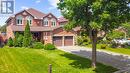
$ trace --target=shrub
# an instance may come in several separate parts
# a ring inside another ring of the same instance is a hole
[[[85,46],[89,44],[88,42],[83,42],[81,46]]]
[[[125,44],[121,44],[121,48],[127,48],[129,46],[128,43],[123,43]]]
[[[57,48],[52,44],[49,43],[45,45],[44,48],[46,50],[55,50]]]
[[[101,47],[101,49],[106,49],[107,48],[107,44],[102,44]]]
[[[44,45],[40,42],[36,42],[32,44],[32,48],[37,49],[43,49],[44,47]]]
[[[18,43],[18,47],[22,47],[23,41],[23,35],[19,35],[19,37],[17,39]]]
[[[112,48],[116,48],[119,47],[120,44],[116,43],[117,42],[112,42],[111,45]]]
[[[16,32],[13,44],[14,44],[15,47],[18,47],[18,42],[19,44],[18,40],[19,34],[20,33]]]
[[[79,35],[77,38],[77,45],[82,45],[83,41],[83,40]]]
[[[32,38],[32,37],[29,24],[28,22],[25,28],[23,41],[23,45],[24,47],[28,47],[31,46]]]
[[[90,44],[90,38],[89,40],[88,36],[82,35],[84,36],[78,36],[77,39],[77,45],[85,46],[89,44]]]
[[[11,47],[13,46],[13,39],[10,37],[7,43],[8,46]]]

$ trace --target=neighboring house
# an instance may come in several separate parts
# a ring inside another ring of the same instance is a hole
[[[6,31],[7,37],[8,40],[10,37],[14,38],[15,33],[18,32],[23,34],[23,32],[27,23],[28,22],[30,26],[30,29],[34,39],[38,41],[44,42],[45,44],[50,43],[51,43],[57,46],[71,46],[75,45],[75,37],[79,32],[79,28],[76,28],[68,32],[64,30],[62,26],[66,24],[69,21],[67,20],[66,19],[62,17],[63,18],[56,18],[52,13],[46,14],[43,13],[32,8],[26,10],[24,10],[8,18],[6,22],[7,24],[7,29],[6,27],[7,33]]]

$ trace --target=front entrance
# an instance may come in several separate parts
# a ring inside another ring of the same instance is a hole
[[[40,42],[41,40],[41,32],[32,32],[33,39],[36,41]]]

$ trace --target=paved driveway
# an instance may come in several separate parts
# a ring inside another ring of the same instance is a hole
[[[102,50],[98,50],[97,53],[97,61],[106,65],[112,66],[121,70],[123,72],[118,72],[121,73],[125,73],[124,71],[126,71],[126,73],[129,73],[130,73],[130,56],[128,55],[120,54],[106,51]],[[58,49],[68,52],[74,54],[84,57],[91,59],[92,50],[90,48],[75,46],[69,46],[65,47],[58,47]]]

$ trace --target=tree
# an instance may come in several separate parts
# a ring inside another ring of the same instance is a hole
[[[107,34],[106,37],[107,38],[110,40],[110,39],[113,40],[111,39],[123,38],[125,37],[125,33],[117,30],[113,30],[112,32]]]
[[[119,27],[122,23],[130,21],[130,6],[129,8],[130,1],[128,0],[60,0],[60,3],[58,3],[58,7],[61,11],[63,16],[67,19],[69,20],[68,26],[67,24],[66,26],[68,30],[69,30],[75,27],[80,26],[82,31],[86,32],[87,34],[89,31],[89,34],[88,34],[92,42],[92,67],[95,68],[96,68],[96,48],[97,40],[99,40],[103,38],[106,34],[114,29]],[[105,35],[101,36],[96,35],[100,32],[104,32],[104,34]]]
[[[125,34],[125,38],[126,37],[130,38],[130,23],[124,23],[122,27],[123,27],[125,32],[126,32]]]
[[[31,44],[32,36],[31,35],[29,23],[28,22],[25,28],[23,40],[23,46],[25,47],[29,47]]]
[[[11,47],[13,46],[13,39],[10,37],[7,44],[10,48]]]
[[[20,33],[16,32],[14,40],[14,46],[17,47],[18,47],[18,42],[19,44],[18,40],[19,34]]]
[[[6,32],[6,29],[7,25],[6,24],[2,26],[0,26],[0,31],[2,32]]]
[[[20,34],[17,40],[18,42],[18,46],[21,47],[23,46],[23,35]]]

